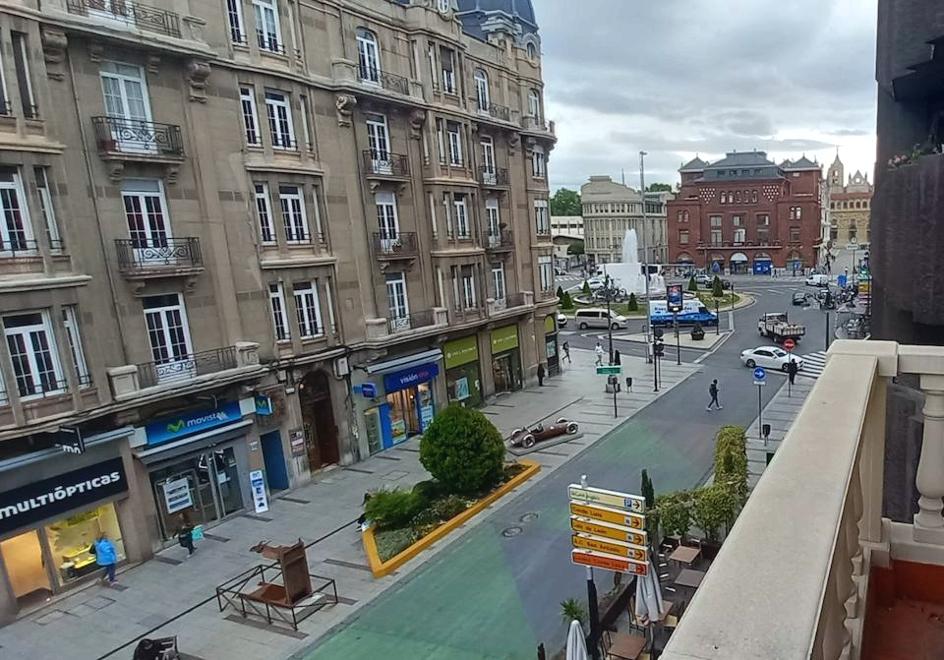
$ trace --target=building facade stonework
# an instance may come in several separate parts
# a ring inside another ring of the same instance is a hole
[[[822,242],[821,219],[821,167],[804,157],[796,161],[783,161],[779,165],[769,160],[764,152],[729,152],[724,159],[711,163],[696,158],[680,168],[681,186],[676,198],[668,202],[668,230],[669,258],[672,263],[688,264],[717,273],[770,273],[773,268],[798,272],[817,265],[819,248]]]
[[[636,229],[640,263],[647,260],[641,249],[645,244],[648,251],[648,261],[652,263],[665,263],[667,254],[666,203],[674,196],[670,192],[646,192],[646,215],[645,224],[643,219],[642,196],[639,191],[604,176],[589,176],[589,181],[581,186],[581,200],[584,225],[585,249],[588,259],[596,263],[620,262],[622,258],[622,244],[627,230]]]
[[[118,542],[120,559],[138,562],[172,540],[181,524],[210,524],[254,505],[258,477],[269,493],[301,484],[322,467],[353,462],[418,434],[449,402],[473,405],[532,380],[540,363],[557,370],[553,252],[548,205],[547,162],[556,138],[544,112],[539,38],[529,2],[498,4],[486,13],[473,11],[475,2],[231,0],[172,0],[153,7],[88,0],[28,0],[0,8],[0,204],[0,326],[0,503],[30,501],[31,482],[65,489],[109,475],[107,490],[83,489],[66,509],[53,502],[0,522],[0,619],[12,617],[29,599],[78,585],[94,569],[89,540],[103,530]]]
[[[868,175],[857,171],[846,178],[844,174],[844,166],[838,154],[827,172],[829,235],[831,246],[835,248],[846,248],[852,245],[867,247],[871,239],[869,226],[873,186],[868,179]]]

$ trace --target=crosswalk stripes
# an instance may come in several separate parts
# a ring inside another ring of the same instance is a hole
[[[826,351],[822,350],[810,354],[800,355],[804,362],[802,371],[798,373],[804,377],[817,378],[821,375],[826,363]]]

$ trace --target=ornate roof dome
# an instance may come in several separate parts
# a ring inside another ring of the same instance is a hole
[[[472,36],[485,40],[485,32],[482,26],[488,21],[497,18],[503,18],[512,22],[520,28],[522,34],[536,34],[538,29],[531,0],[458,0],[458,14],[463,24],[464,31]]]

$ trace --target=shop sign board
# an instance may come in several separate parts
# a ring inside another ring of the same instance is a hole
[[[185,476],[184,478],[168,481],[163,484],[164,496],[167,513],[171,514],[188,508],[192,507],[193,503],[189,481]]]
[[[620,492],[591,487],[586,487],[576,484],[571,484],[568,488],[568,495],[571,500],[576,500],[582,503],[599,505],[640,513],[645,512],[646,505],[644,497]]]
[[[557,331],[556,324],[555,315],[549,315],[545,317],[545,334],[551,334]]]
[[[82,507],[125,492],[129,489],[121,457],[112,459],[28,484],[19,488],[0,492],[0,536],[17,529]]]
[[[255,512],[256,514],[265,512],[269,509],[264,479],[264,475],[262,470],[254,470],[249,472],[249,477]]]
[[[462,401],[470,397],[470,391],[467,377],[463,377],[456,380],[454,385],[455,397],[456,401]]]
[[[666,287],[667,295],[666,302],[667,300],[667,310],[671,313],[677,313],[683,310],[684,302],[684,296],[681,284],[673,284]]]
[[[361,394],[366,398],[373,398],[377,396],[377,392],[376,385],[371,382],[366,382],[360,385],[361,390]]]
[[[623,526],[573,515],[570,515],[570,526],[573,531],[591,535],[641,546],[647,546],[647,535],[645,531],[630,529]]]
[[[445,368],[448,369],[475,361],[478,359],[477,335],[471,335],[471,336],[447,342],[443,345],[444,361]]]
[[[572,544],[575,548],[586,549],[636,560],[643,562],[647,560],[647,549],[644,547],[609,539],[602,539],[586,534],[574,534],[572,537]]]
[[[292,456],[297,457],[306,455],[305,436],[302,428],[290,430],[289,433],[290,447]]]
[[[439,374],[439,369],[437,363],[427,363],[416,366],[384,375],[384,387],[386,392],[389,393],[397,391],[433,380]]]
[[[510,325],[495,329],[491,331],[491,351],[493,355],[505,352],[514,349],[518,347],[518,329],[516,324]]]
[[[186,413],[152,422],[145,426],[148,447],[165,443],[236,422],[242,418],[239,402],[234,401],[226,403],[214,410],[205,410]]]
[[[570,501],[570,513],[574,515],[624,527],[632,529],[645,529],[645,516],[617,509],[593,505],[587,505],[580,502]]]
[[[640,562],[627,558],[609,554],[596,552],[592,550],[572,549],[571,554],[572,562],[579,565],[609,570],[629,574],[644,576],[648,574],[648,562]]]
[[[601,365],[596,367],[596,375],[619,375],[622,373],[622,369],[621,365]]]
[[[254,397],[255,411],[256,415],[267,416],[274,414],[274,408],[272,400],[268,395],[262,394],[256,394]]]
[[[63,452],[73,454],[84,454],[86,449],[84,439],[78,427],[72,427],[62,426],[60,429],[54,432],[56,440],[54,445],[60,448]]]

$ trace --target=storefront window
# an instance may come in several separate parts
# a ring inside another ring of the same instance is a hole
[[[90,547],[103,531],[115,546],[119,561],[125,558],[124,547],[114,505],[106,504],[97,508],[59,520],[46,528],[53,563],[62,584],[97,571],[96,557],[90,551]]]
[[[446,371],[447,389],[449,400],[467,407],[476,407],[481,405],[482,400],[479,370],[477,362],[466,364]]]

